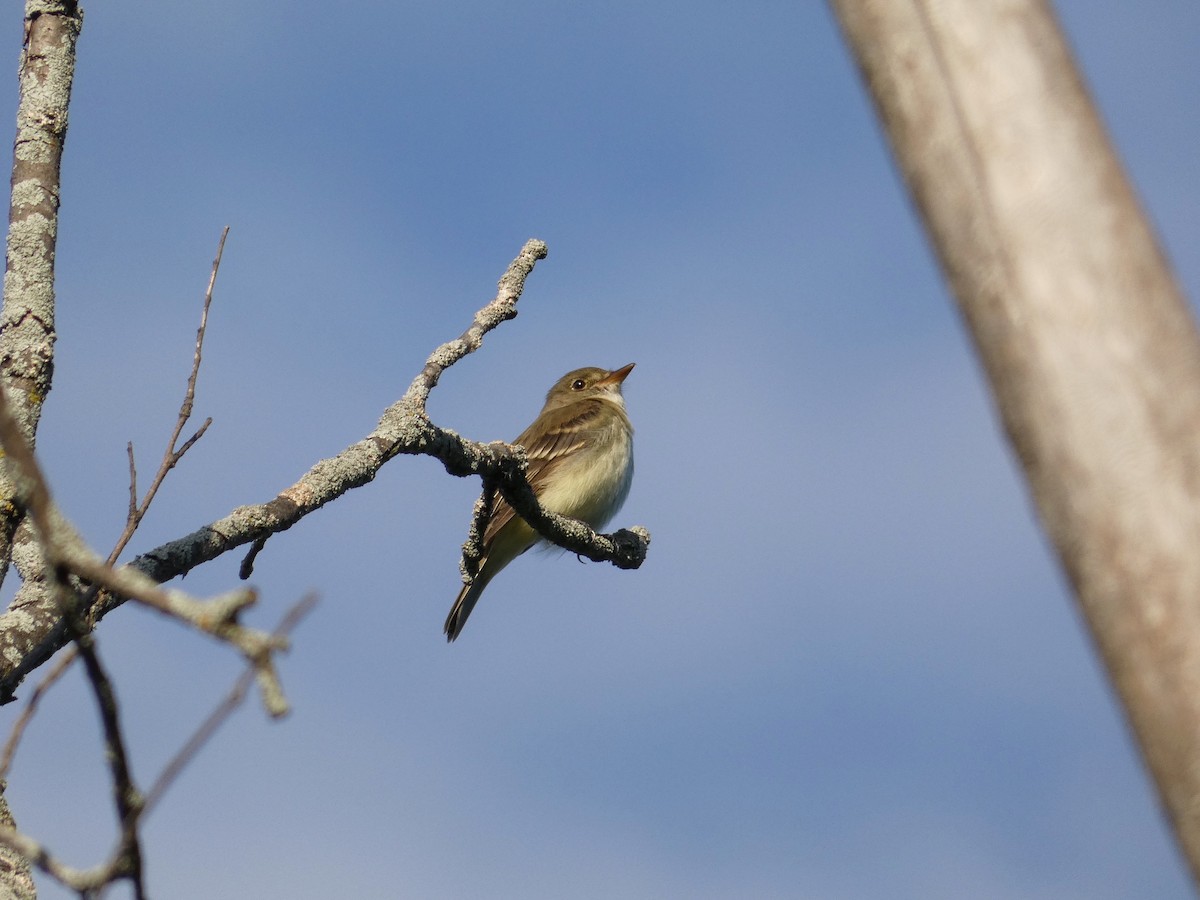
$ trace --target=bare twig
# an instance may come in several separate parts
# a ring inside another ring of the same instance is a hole
[[[287,709],[271,655],[285,646],[284,638],[244,628],[236,622],[238,612],[256,599],[253,590],[243,590],[203,603],[176,591],[164,591],[153,580],[130,568],[115,570],[88,550],[54,507],[45,479],[8,406],[4,391],[0,388],[0,440],[16,489],[15,497],[27,511],[43,553],[59,618],[83,662],[100,712],[115,806],[122,833],[116,849],[107,864],[81,873],[58,864],[41,846],[10,828],[0,828],[0,841],[31,859],[34,864],[75,889],[91,891],[116,879],[130,879],[137,900],[145,898],[138,826],[144,805],[133,780],[120,723],[115,692],[78,607],[78,587],[72,577],[128,596],[183,621],[238,648],[248,661],[270,714],[282,715]],[[18,729],[10,740],[5,763],[20,734]]]
[[[80,617],[75,590],[68,577],[70,570],[69,559],[76,554],[77,539],[56,516],[47,485],[8,405],[5,391],[0,387],[0,441],[7,459],[14,464],[13,478],[17,488],[16,495],[32,520],[53,578],[54,593],[60,616],[84,663],[100,713],[118,818],[122,828],[122,837],[116,856],[116,877],[129,877],[139,900],[143,897],[139,840],[135,829],[141,801],[134,786],[119,722],[115,692],[101,663],[92,637]]]
[[[256,670],[251,665],[236,681],[229,693],[201,724],[168,763],[146,793],[142,813],[143,817],[151,811],[181,772],[232,714],[242,703],[256,676]],[[316,603],[316,594],[308,594],[289,610],[272,634],[276,639],[285,640]]]
[[[252,575],[255,561],[259,553],[264,549],[268,536],[262,536],[253,542],[250,549],[245,556],[239,568],[239,578],[242,580],[248,580]]]
[[[54,274],[59,198],[59,173],[82,14],[75,0],[26,0],[25,41],[20,70],[21,94],[12,176],[3,313],[0,328],[0,437],[6,461],[0,474],[0,582],[12,557],[14,535],[27,514],[32,519],[41,554],[25,554],[29,560],[44,559],[50,571],[22,570],[26,585],[36,578],[49,589],[59,619],[85,665],[101,717],[117,813],[123,830],[120,844],[108,864],[83,873],[60,865],[39,845],[15,831],[6,809],[0,841],[80,893],[89,894],[117,878],[130,878],[136,899],[145,898],[137,824],[142,808],[125,752],[115,693],[80,611],[73,575],[94,565],[93,557],[54,508],[32,451],[43,402],[51,387],[55,318]],[[113,554],[114,561],[131,536],[169,468],[175,465],[208,427],[208,422],[176,450],[181,430],[190,416],[212,283],[211,279],[191,376],[179,422],[158,475],[139,509],[133,448],[129,445],[131,507],[126,531]],[[45,690],[71,662],[67,655],[44,682],[16,726],[5,749],[2,767],[7,769],[18,741]],[[270,660],[272,647],[254,652],[252,664],[270,704],[278,708],[282,699]],[[242,646],[250,633],[238,635],[232,612],[218,618],[208,631]]]
[[[38,841],[16,829],[10,818],[6,817],[0,827],[0,843],[69,889],[74,891],[82,897],[91,897],[113,882],[123,878],[131,879],[137,900],[144,900],[145,894],[140,866],[140,858],[132,858],[125,836],[125,822],[123,822],[123,837],[117,848],[104,863],[89,869],[77,869],[63,863]]]
[[[120,842],[107,862],[91,869],[79,870],[63,865],[34,840],[10,827],[0,826],[0,841],[34,862],[36,866],[69,888],[82,893],[97,890],[118,879],[129,878],[133,884],[136,898],[144,897],[138,827],[181,773],[244,700],[249,688],[259,676],[257,667],[251,664],[237,680],[229,693],[171,759],[142,798],[135,789],[130,775],[110,683],[99,664],[93,648],[88,653],[82,644],[79,648],[89,670],[89,677],[105,695],[101,705],[101,713],[122,834]],[[308,594],[290,609],[272,634],[275,640],[282,643],[314,606],[317,596]],[[22,715],[20,731],[28,721],[39,698],[45,693],[50,681],[64,673],[71,659],[64,654],[51,674],[35,691]],[[7,769],[18,729],[5,748],[3,769]],[[86,647],[91,648],[91,635],[83,635]]]
[[[126,877],[132,882],[137,900],[143,900],[145,895],[142,872],[140,839],[137,828],[142,808],[142,799],[134,784],[119,720],[116,697],[111,681],[100,661],[93,636],[82,630],[82,623],[75,611],[63,610],[73,631],[78,650],[97,701],[104,733],[107,760],[109,764],[114,803],[121,829],[121,838],[114,854],[114,877]],[[61,585],[66,605],[75,603],[69,587],[64,578]]]
[[[175,447],[192,411],[201,359],[203,342],[217,274],[229,230],[227,226],[222,232],[205,294],[200,325],[197,334],[192,366],[176,423],[158,471],[147,495],[139,505],[135,456],[132,441],[127,444],[129,475],[129,500],[126,524],[107,560],[108,566],[113,564],[136,531],[167,474],[204,433],[212,422],[211,417],[180,447]],[[77,649],[71,648],[66,651],[48,677],[38,684],[28,704],[15,722],[0,759],[0,780],[4,777],[10,766],[21,738],[43,695],[68,669],[78,656]],[[93,585],[84,596],[80,607],[86,609],[90,606],[99,590],[99,585]]]
[[[93,585],[120,596],[136,600],[233,646],[250,662],[257,667],[264,703],[272,716],[284,715],[287,709],[271,661],[271,653],[284,648],[277,638],[237,624],[237,614],[257,600],[254,590],[242,589],[205,601],[197,601],[181,591],[163,590],[156,582],[132,567],[115,569],[103,562],[87,548],[53,506],[45,481],[29,447],[24,441],[8,408],[4,392],[0,389],[0,443],[13,466],[13,476],[18,486],[18,496],[32,518],[49,569],[55,573],[64,570]],[[64,605],[56,595],[59,622],[63,621]],[[65,632],[69,640],[74,638],[69,621]]]
[[[182,444],[178,443],[185,427],[192,415],[206,329],[216,280],[229,230],[227,225],[221,232],[203,302],[201,320],[197,332],[192,366],[175,426],[169,439],[157,472],[140,504],[137,502],[136,477],[132,443],[129,444],[130,486],[131,497],[126,526],[107,561],[111,565],[115,563],[140,524],[169,471],[174,468],[192,446],[200,439],[211,424],[212,419],[208,418],[195,433]]]
[[[242,626],[237,621],[239,614],[246,608],[257,602],[257,592],[251,588],[242,588],[202,601],[194,599],[182,591],[162,589],[156,582],[129,566],[115,569],[93,557],[68,552],[63,555],[63,564],[81,579],[110,593],[131,599],[227,643],[238,650],[248,662],[257,668],[265,707],[274,718],[285,715],[288,709],[272,667],[272,653],[288,648],[286,642],[260,631]]]
[[[129,499],[127,515],[127,523],[134,521],[137,516],[138,506],[137,475],[134,448],[131,440],[127,444],[127,452],[129,472]],[[113,550],[115,555],[110,555],[109,560],[110,564],[114,562],[120,551]]]
[[[111,859],[104,864],[85,870],[73,868],[61,862],[39,842],[12,827],[0,826],[0,842],[31,862],[36,867],[67,887],[83,896],[88,896],[120,877],[117,860]]]

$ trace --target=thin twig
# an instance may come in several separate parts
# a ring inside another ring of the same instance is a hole
[[[87,870],[81,870],[65,865],[52,854],[39,842],[14,828],[0,826],[0,841],[60,883],[84,897],[89,897],[116,878],[114,861],[110,860],[104,864]]]
[[[12,476],[35,529],[49,570],[57,575],[60,569],[73,573],[85,582],[123,597],[134,599],[231,645],[258,669],[264,705],[272,716],[284,715],[287,709],[270,657],[285,646],[270,635],[237,624],[238,613],[258,600],[255,590],[242,589],[204,601],[195,600],[182,591],[162,589],[156,582],[132,567],[113,568],[88,550],[71,527],[56,513],[45,480],[28,444],[24,441],[9,409],[4,392],[0,388],[0,443],[13,466]],[[63,621],[64,604],[55,597],[59,622]],[[73,638],[68,621],[67,638]]]
[[[238,648],[249,662],[270,714],[278,716],[287,710],[271,656],[287,643],[282,637],[262,634],[236,624],[239,611],[256,600],[253,590],[241,590],[203,604],[177,591],[163,591],[156,583],[130,568],[115,570],[90,553],[55,509],[46,481],[9,408],[4,391],[0,387],[0,443],[9,462],[18,500],[26,509],[43,554],[60,620],[83,661],[101,718],[115,806],[122,834],[116,849],[106,865],[82,874],[56,864],[40,845],[9,829],[0,829],[0,840],[28,856],[37,865],[74,888],[86,881],[88,892],[122,877],[131,881],[136,900],[145,900],[138,824],[144,804],[133,780],[120,722],[115,690],[101,662],[92,635],[80,613],[77,590],[71,576],[136,599],[186,622]]]
[[[134,521],[137,515],[138,500],[137,483],[137,476],[133,441],[128,441],[127,446],[127,451],[129,471],[129,499],[127,517],[127,523]],[[109,558],[110,564],[115,561],[115,555]],[[118,556],[120,551],[113,551]]]
[[[222,231],[206,288],[200,324],[197,331],[193,361],[177,420],[168,442],[157,472],[140,504],[136,500],[136,486],[132,443],[129,447],[132,498],[125,528],[107,561],[110,566],[115,563],[140,524],[169,471],[174,468],[190,448],[200,439],[213,421],[209,417],[196,432],[180,446],[177,446],[184,429],[192,414],[208,319],[216,280],[229,230],[227,225]]]
[[[115,877],[126,877],[132,882],[137,900],[145,900],[138,824],[142,808],[142,799],[134,784],[120,724],[115,692],[110,679],[100,661],[93,636],[82,631],[83,625],[75,611],[63,610],[72,630],[80,629],[75,635],[75,642],[97,701],[105,738],[106,756],[109,765],[114,803],[121,829],[121,839],[113,856]],[[66,605],[75,603],[65,578],[60,586]]]
[[[183,770],[243,702],[256,677],[256,670],[251,665],[240,675],[227,695],[200,725],[166,765],[146,793],[142,813],[143,817],[150,812]],[[299,623],[313,608],[317,599],[314,593],[304,597],[289,610],[272,634],[279,639],[286,639]]]
[[[30,722],[37,711],[41,700],[46,694],[62,677],[68,670],[77,657],[77,650],[72,646],[64,652],[49,673],[34,687],[24,708],[15,721],[0,757],[0,782],[6,779],[22,737]]]
[[[110,566],[115,562],[143,519],[165,475],[200,438],[212,422],[211,417],[177,450],[175,445],[191,413],[200,364],[203,343],[216,277],[229,228],[222,231],[205,295],[200,326],[198,330],[192,367],[177,422],[155,481],[143,502],[139,505],[135,456],[133,442],[127,442],[127,451],[129,474],[129,497],[126,526],[106,561]],[[10,767],[19,743],[43,696],[65,673],[78,656],[78,651],[73,648],[65,652],[48,676],[38,684],[25,708],[15,722],[0,758],[0,779],[4,778]],[[93,584],[84,596],[81,606],[85,609],[91,605],[99,588]]]
[[[257,602],[257,592],[251,588],[238,589],[203,601],[197,600],[179,590],[165,590],[151,579],[130,567],[113,568],[95,559],[76,554],[66,554],[63,561],[79,578],[114,594],[132,599],[225,642],[239,651],[247,661],[257,668],[263,692],[263,701],[270,715],[277,717],[287,714],[287,706],[271,664],[271,654],[286,649],[286,642],[263,632],[240,625],[236,619],[243,610]]]
[[[132,778],[119,721],[115,692],[101,663],[92,638],[80,617],[75,592],[68,578],[68,570],[60,564],[52,548],[55,529],[50,494],[30,450],[22,438],[0,389],[0,440],[8,457],[17,463],[20,494],[27,495],[27,509],[53,573],[54,590],[60,614],[85,666],[101,718],[116,810],[123,831],[118,853],[120,859],[119,874],[132,880],[137,898],[143,897],[139,843],[136,830],[139,800]]]
[[[84,663],[101,718],[116,810],[122,830],[122,838],[117,852],[119,876],[131,878],[138,900],[143,897],[139,840],[136,825],[140,802],[132,777],[119,720],[115,691],[100,661],[94,642],[79,613],[77,597],[68,577],[68,569],[62,564],[65,554],[56,545],[56,538],[64,529],[56,523],[49,490],[28,444],[23,437],[9,407],[4,389],[0,388],[0,440],[6,456],[16,465],[13,477],[39,539],[52,579],[54,593],[60,616]]]
[[[251,576],[253,572],[255,560],[266,544],[268,536],[262,536],[254,541],[249,550],[243,559],[239,569],[239,579],[244,580],[248,580]]]
[[[109,566],[115,562],[143,519],[164,476],[199,439],[211,424],[211,417],[177,450],[174,446],[191,414],[201,358],[201,353],[215,281],[228,231],[228,226],[222,232],[205,296],[192,365],[178,419],[154,485],[140,507],[137,488],[137,474],[133,442],[127,442],[127,451],[129,474],[129,498],[126,527],[107,559]],[[62,677],[78,656],[76,649],[70,649],[61,658],[50,675],[37,685],[29,702],[15,722],[0,758],[0,780],[4,777],[10,767],[20,741],[45,692]],[[86,593],[81,605],[85,609],[91,605],[99,588],[93,585]]]

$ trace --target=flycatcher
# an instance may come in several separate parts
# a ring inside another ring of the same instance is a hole
[[[576,369],[559,379],[548,393],[544,407],[535,421],[513,442],[524,447],[528,460],[527,479],[543,507],[552,512],[580,520],[598,531],[616,514],[628,495],[633,475],[632,427],[626,412],[620,386],[633,368],[633,363],[612,371],[593,367]],[[475,580],[463,586],[443,626],[448,641],[456,640],[485,587],[505,566],[542,539],[502,498],[498,497],[484,534],[483,553]]]

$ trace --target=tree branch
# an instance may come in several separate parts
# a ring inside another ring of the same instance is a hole
[[[148,815],[183,770],[224,723],[241,704],[258,675],[254,666],[248,666],[222,701],[202,723],[165,766],[158,777],[147,791],[142,807],[142,816]],[[304,597],[287,612],[272,635],[280,641],[285,641],[298,624],[311,610],[316,602],[316,594],[309,594]]]
[[[130,489],[126,526],[106,561],[107,566],[112,566],[144,518],[166,476],[204,433],[211,421],[207,419],[200,429],[179,447],[178,442],[191,415],[202,356],[203,342],[217,274],[229,230],[227,226],[222,232],[204,298],[192,366],[174,430],[165,448],[160,466],[145,497],[139,503],[136,468],[132,443],[127,445]],[[62,654],[54,668],[35,688],[26,707],[15,722],[0,758],[0,781],[6,776],[26,727],[36,712],[41,698],[61,677],[80,654],[80,642],[87,629],[63,616],[63,627],[77,644]],[[93,585],[84,595],[81,608],[89,608],[99,590],[99,585]],[[99,665],[98,660],[89,662],[89,670],[95,670]]]
[[[20,96],[18,106],[6,256],[3,309],[0,313],[0,385],[7,391],[24,440],[34,447],[43,403],[51,387],[55,333],[54,271],[60,190],[60,166],[67,127],[67,113],[75,66],[75,46],[82,24],[82,12],[74,0],[27,0],[25,7],[25,41],[19,69]],[[12,484],[0,470],[0,583],[5,577],[11,557],[13,538],[24,512],[14,501]]]
[[[288,711],[273,668],[272,653],[286,648],[276,637],[238,625],[237,616],[257,599],[252,589],[242,589],[205,601],[197,601],[180,591],[162,590],[157,583],[131,566],[114,569],[91,551],[55,507],[32,452],[21,435],[15,417],[11,416],[4,392],[0,388],[0,442],[16,486],[18,503],[28,510],[50,577],[48,597],[57,615],[59,631],[85,651],[80,637],[87,629],[74,608],[77,586],[67,583],[68,574],[104,590],[139,602],[233,646],[257,669],[265,705],[272,716],[280,716]]]
[[[192,366],[175,425],[152,483],[139,504],[137,500],[136,471],[132,442],[128,446],[130,477],[130,502],[126,525],[107,561],[110,565],[114,563],[136,531],[167,475],[203,435],[212,423],[211,418],[206,419],[197,431],[180,446],[179,441],[192,413],[209,313],[229,227],[225,226],[221,233],[202,307],[201,321],[197,333]]]
[[[1126,712],[1193,874],[1200,881],[1200,520],[1200,341],[1190,311],[1103,130],[1048,4],[1039,0],[910,0],[832,0],[902,171],[985,366],[997,407],[1038,509]]]
[[[376,429],[332,458],[318,462],[294,484],[266,503],[240,507],[221,519],[141,555],[117,572],[139,574],[161,584],[242,545],[254,544],[258,550],[269,537],[293,526],[307,515],[350,490],[371,482],[384,464],[402,453],[436,456],[452,475],[477,474],[493,480],[507,501],[546,539],[596,561],[610,561],[622,568],[637,568],[645,559],[650,536],[644,528],[619,531],[610,536],[597,534],[583,523],[541,510],[526,480],[524,450],[501,443],[482,444],[463,439],[453,431],[435,426],[425,412],[426,401],[445,369],[479,347],[486,333],[517,314],[516,304],[528,275],[547,251],[543,241],[529,240],[501,279],[495,299],[476,314],[471,326],[458,338],[435,349],[402,398],[384,412]],[[46,597],[27,582],[9,612],[0,617],[0,700],[7,702],[22,679],[69,640]],[[127,592],[105,590],[99,595],[88,614],[93,623],[124,602]]]
[[[16,850],[8,843],[0,841],[0,896],[5,900],[36,900],[37,892],[32,873],[32,866],[28,857]],[[16,826],[5,796],[7,785],[0,779],[0,833],[15,833]]]
[[[273,654],[287,647],[283,636],[260,633],[237,624],[237,614],[255,599],[254,591],[244,589],[202,604],[177,591],[162,591],[155,582],[130,567],[116,570],[90,552],[54,505],[47,485],[0,387],[0,445],[15,488],[14,498],[27,512],[45,561],[50,593],[66,633],[82,659],[100,711],[113,794],[120,831],[119,843],[106,864],[81,872],[61,865],[40,845],[10,827],[0,827],[0,843],[25,856],[44,871],[81,892],[90,892],[117,879],[129,879],[136,900],[145,898],[139,826],[145,804],[134,783],[122,733],[114,688],[99,658],[92,634],[80,613],[81,587],[75,579],[133,598],[228,643],[243,652],[260,687],[269,714],[279,716],[288,710],[274,669]],[[154,785],[158,796],[173,776],[224,718],[220,715],[207,721],[200,737],[186,745],[176,765]],[[5,765],[20,733],[17,729],[6,751]]]

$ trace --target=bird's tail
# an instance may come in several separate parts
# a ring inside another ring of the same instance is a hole
[[[444,624],[444,632],[448,642],[453,642],[460,634],[467,620],[489,580],[480,572],[470,584],[464,584],[453,605]]]

